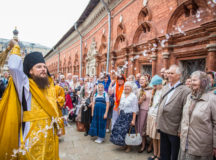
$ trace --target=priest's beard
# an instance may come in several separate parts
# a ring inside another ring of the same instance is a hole
[[[40,89],[44,89],[48,87],[49,83],[48,78],[48,76],[42,78],[42,77],[31,75],[32,78],[37,85]]]

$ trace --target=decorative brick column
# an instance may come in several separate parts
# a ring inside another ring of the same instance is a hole
[[[130,67],[131,69],[131,74],[134,75],[136,74],[136,71],[133,69],[137,67],[136,66],[137,60],[135,60],[132,62],[131,63],[132,66],[129,66],[128,69],[128,71]]]
[[[168,70],[169,64],[169,57],[170,53],[168,52],[162,52],[163,60],[163,64],[166,70],[167,68]]]
[[[111,64],[111,68],[110,66],[111,70],[115,70],[115,66],[116,62],[115,55],[116,55],[115,51],[112,51],[110,55]]]
[[[153,77],[156,73],[156,64],[157,56],[158,55],[154,54],[152,56],[151,54],[152,66],[152,75]]]
[[[138,73],[139,73],[139,64],[138,59],[134,59],[132,63],[129,65],[133,65],[131,66],[127,65],[129,66],[128,69],[128,71],[130,67],[131,69],[131,70],[130,74],[135,75]],[[132,51],[131,50],[132,54],[129,55],[131,56],[127,59],[130,60],[130,58],[134,58],[138,53],[138,50],[136,46],[134,45],[133,44]],[[135,69],[136,67],[136,71]]]
[[[86,66],[84,61],[83,59],[82,66],[83,66],[82,71],[82,76],[80,77],[85,77],[86,73]]]
[[[131,72],[134,76],[135,75],[139,72],[139,64],[138,59],[134,59],[131,65],[133,66],[129,68],[131,68]],[[136,57],[134,55],[137,53],[134,53],[132,58]],[[136,67],[136,71],[135,69]]]
[[[208,51],[207,62],[206,61],[207,71],[215,71],[216,69],[216,62],[215,64],[216,60],[215,61],[216,57],[216,43],[212,43],[214,44],[208,44],[206,47]]]
[[[209,71],[216,71],[216,32],[211,30],[211,32],[209,36],[209,43],[206,47],[206,48],[208,52],[206,66],[206,70]]]
[[[100,62],[98,54],[97,56],[95,56],[96,61],[95,66],[96,71],[95,69],[95,74],[98,78],[100,73],[99,72],[99,64]]]

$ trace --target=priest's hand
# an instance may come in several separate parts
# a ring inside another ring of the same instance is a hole
[[[13,45],[17,45],[19,43],[15,40],[14,39],[10,40],[10,41],[7,49],[10,50],[15,46]]]
[[[63,135],[63,129],[59,129],[57,132],[57,136],[59,137]]]

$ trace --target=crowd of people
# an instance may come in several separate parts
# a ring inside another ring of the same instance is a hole
[[[119,146],[126,152],[130,152],[133,145],[129,145],[126,141],[129,132],[135,132],[142,137],[141,138],[138,154],[146,150],[154,153],[148,160],[211,160],[216,158],[216,72],[212,71],[208,72],[198,71],[193,72],[185,81],[183,77],[181,69],[178,65],[171,65],[169,69],[162,68],[160,74],[152,77],[148,74],[142,74],[130,75],[126,78],[124,74],[117,74],[113,72],[109,74],[103,72],[99,77],[87,76],[79,79],[77,75],[67,74],[67,77],[60,73],[57,77],[48,73],[42,54],[37,51],[26,56],[23,63],[20,54],[19,45],[12,41],[11,52],[9,59],[9,66],[10,76],[6,71],[0,81],[1,96],[0,106],[2,119],[0,128],[2,137],[1,142],[1,155],[7,156],[7,152],[15,154],[19,141],[21,148],[17,151],[28,153],[24,156],[30,156],[39,157],[35,151],[38,147],[47,148],[42,157],[48,156],[52,159],[58,159],[58,144],[59,136],[64,135],[65,131],[64,127],[76,122],[77,131],[84,132],[84,136],[96,137],[95,142],[99,144],[103,143],[107,139],[115,145]],[[15,133],[13,143],[8,143],[8,139]],[[48,138],[53,138],[49,143],[44,143]],[[106,137],[108,132],[111,132],[110,137]],[[4,125],[7,123],[15,124],[13,125]],[[23,116],[21,122],[20,112]],[[40,133],[44,132],[45,137]]]
[[[80,79],[76,75],[68,74],[66,78],[61,74],[56,77],[53,76],[55,84],[61,86],[65,92],[65,104],[61,106],[65,127],[69,123],[75,121],[77,125],[77,130],[84,132],[85,136],[97,137],[95,142],[100,144],[105,141],[106,133],[111,132],[109,139],[113,144],[120,146],[126,152],[130,152],[132,147],[126,145],[125,140],[126,135],[131,129],[139,133],[142,137],[142,142],[137,153],[141,153],[146,150],[148,153],[153,152],[152,156],[147,159],[152,160],[186,160],[209,160],[216,157],[216,72],[208,72],[196,71],[192,73],[188,79],[183,80],[180,67],[176,65],[172,65],[169,69],[162,68],[160,75],[151,76],[147,74],[136,74],[136,77],[132,75],[125,77],[124,74],[101,74],[100,77],[87,76]]]
[[[5,71],[2,76],[1,74],[0,77],[0,100],[7,86],[9,77],[9,73]]]
[[[64,126],[70,125],[70,123],[76,122],[77,130],[84,132],[84,136],[96,137],[95,142],[99,144],[105,142],[106,133],[110,132],[109,141],[118,146],[126,152],[130,152],[134,142],[126,142],[128,132],[135,131],[137,135],[141,136],[140,147],[138,151],[140,154],[145,150],[154,154],[148,160],[211,160],[216,158],[216,72],[212,71],[208,72],[196,71],[191,74],[188,79],[184,80],[180,66],[175,65],[171,65],[169,69],[162,68],[160,75],[137,74],[136,76],[130,75],[126,78],[124,74],[116,74],[113,72],[110,74],[102,74],[98,77],[89,76],[79,79],[77,75],[68,74],[66,78],[63,74],[51,78],[41,52],[33,52],[24,57],[24,62],[20,56],[20,48],[18,42],[13,40],[10,43],[6,51],[11,53],[8,60],[9,74],[5,72],[3,77],[0,81],[1,88],[0,115],[1,119],[0,124],[0,155],[4,159],[10,159],[17,156],[21,159],[59,159],[58,151],[59,136],[65,134]]]

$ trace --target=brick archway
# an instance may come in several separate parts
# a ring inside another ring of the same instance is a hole
[[[104,51],[105,53],[106,45],[106,38],[104,34],[101,36],[101,40],[99,50],[98,49],[99,54],[103,54]]]
[[[78,53],[76,53],[75,56],[73,70],[73,74],[75,75],[79,75],[79,60]]]
[[[143,34],[145,35],[146,39],[153,39],[157,38],[157,34],[158,34],[156,27],[153,22],[152,22],[146,21],[148,22],[145,22],[139,25],[139,26],[135,32],[133,39],[133,44],[145,43],[144,42],[145,40],[141,42],[140,43],[140,38],[142,35]]]
[[[120,35],[116,38],[114,46],[114,50],[118,51],[119,50],[127,47],[128,43],[127,38],[126,40],[126,35],[122,34]]]
[[[86,61],[88,50],[85,46],[84,50],[84,54],[83,57],[82,61],[83,59],[82,66],[83,66],[82,71],[82,76],[83,78],[86,74]]]
[[[63,69],[63,73],[66,77],[66,69],[67,65],[66,62],[66,58],[64,58]]]
[[[126,33],[126,27],[125,26],[122,22],[118,25],[117,30],[117,34],[118,36]]]
[[[138,15],[138,24],[140,25],[146,21],[151,21],[152,19],[152,14],[150,9],[148,8],[150,7],[145,6],[147,7],[142,8]]]
[[[210,52],[207,47],[211,40],[209,37],[211,33],[209,30],[212,26],[208,25],[209,21],[212,21],[214,15],[213,15],[207,10],[211,10],[208,5],[206,1],[193,0],[189,0],[181,3],[171,15],[168,24],[166,33],[172,35],[172,38],[168,40],[167,46],[171,46],[168,51],[170,56],[167,58],[171,64],[178,63],[184,61],[194,60],[194,64],[191,63],[190,65],[193,65],[199,61],[203,61],[206,65],[206,69],[210,68],[214,70],[214,63],[215,65],[214,58],[215,52]],[[183,42],[184,39],[187,42]],[[195,68],[199,69],[198,66]]]
[[[193,0],[188,0],[186,1],[181,3],[171,15],[169,21],[168,20],[167,31],[165,32],[170,33],[173,31],[173,27],[176,27],[174,26],[179,25],[179,21],[183,21],[187,19],[190,23],[190,18],[197,13],[198,10],[202,9],[209,8],[205,1]],[[207,12],[207,15],[202,15],[205,17],[200,17],[205,22],[213,18],[213,15],[209,14],[209,12]],[[197,23],[196,25],[191,19],[191,24],[189,24],[185,25],[185,30],[192,28],[192,26],[197,27]],[[201,24],[203,22],[197,22]],[[191,28],[187,28],[188,25]]]
[[[72,63],[71,56],[69,56],[68,63],[67,68],[68,66],[68,73],[72,73]]]

